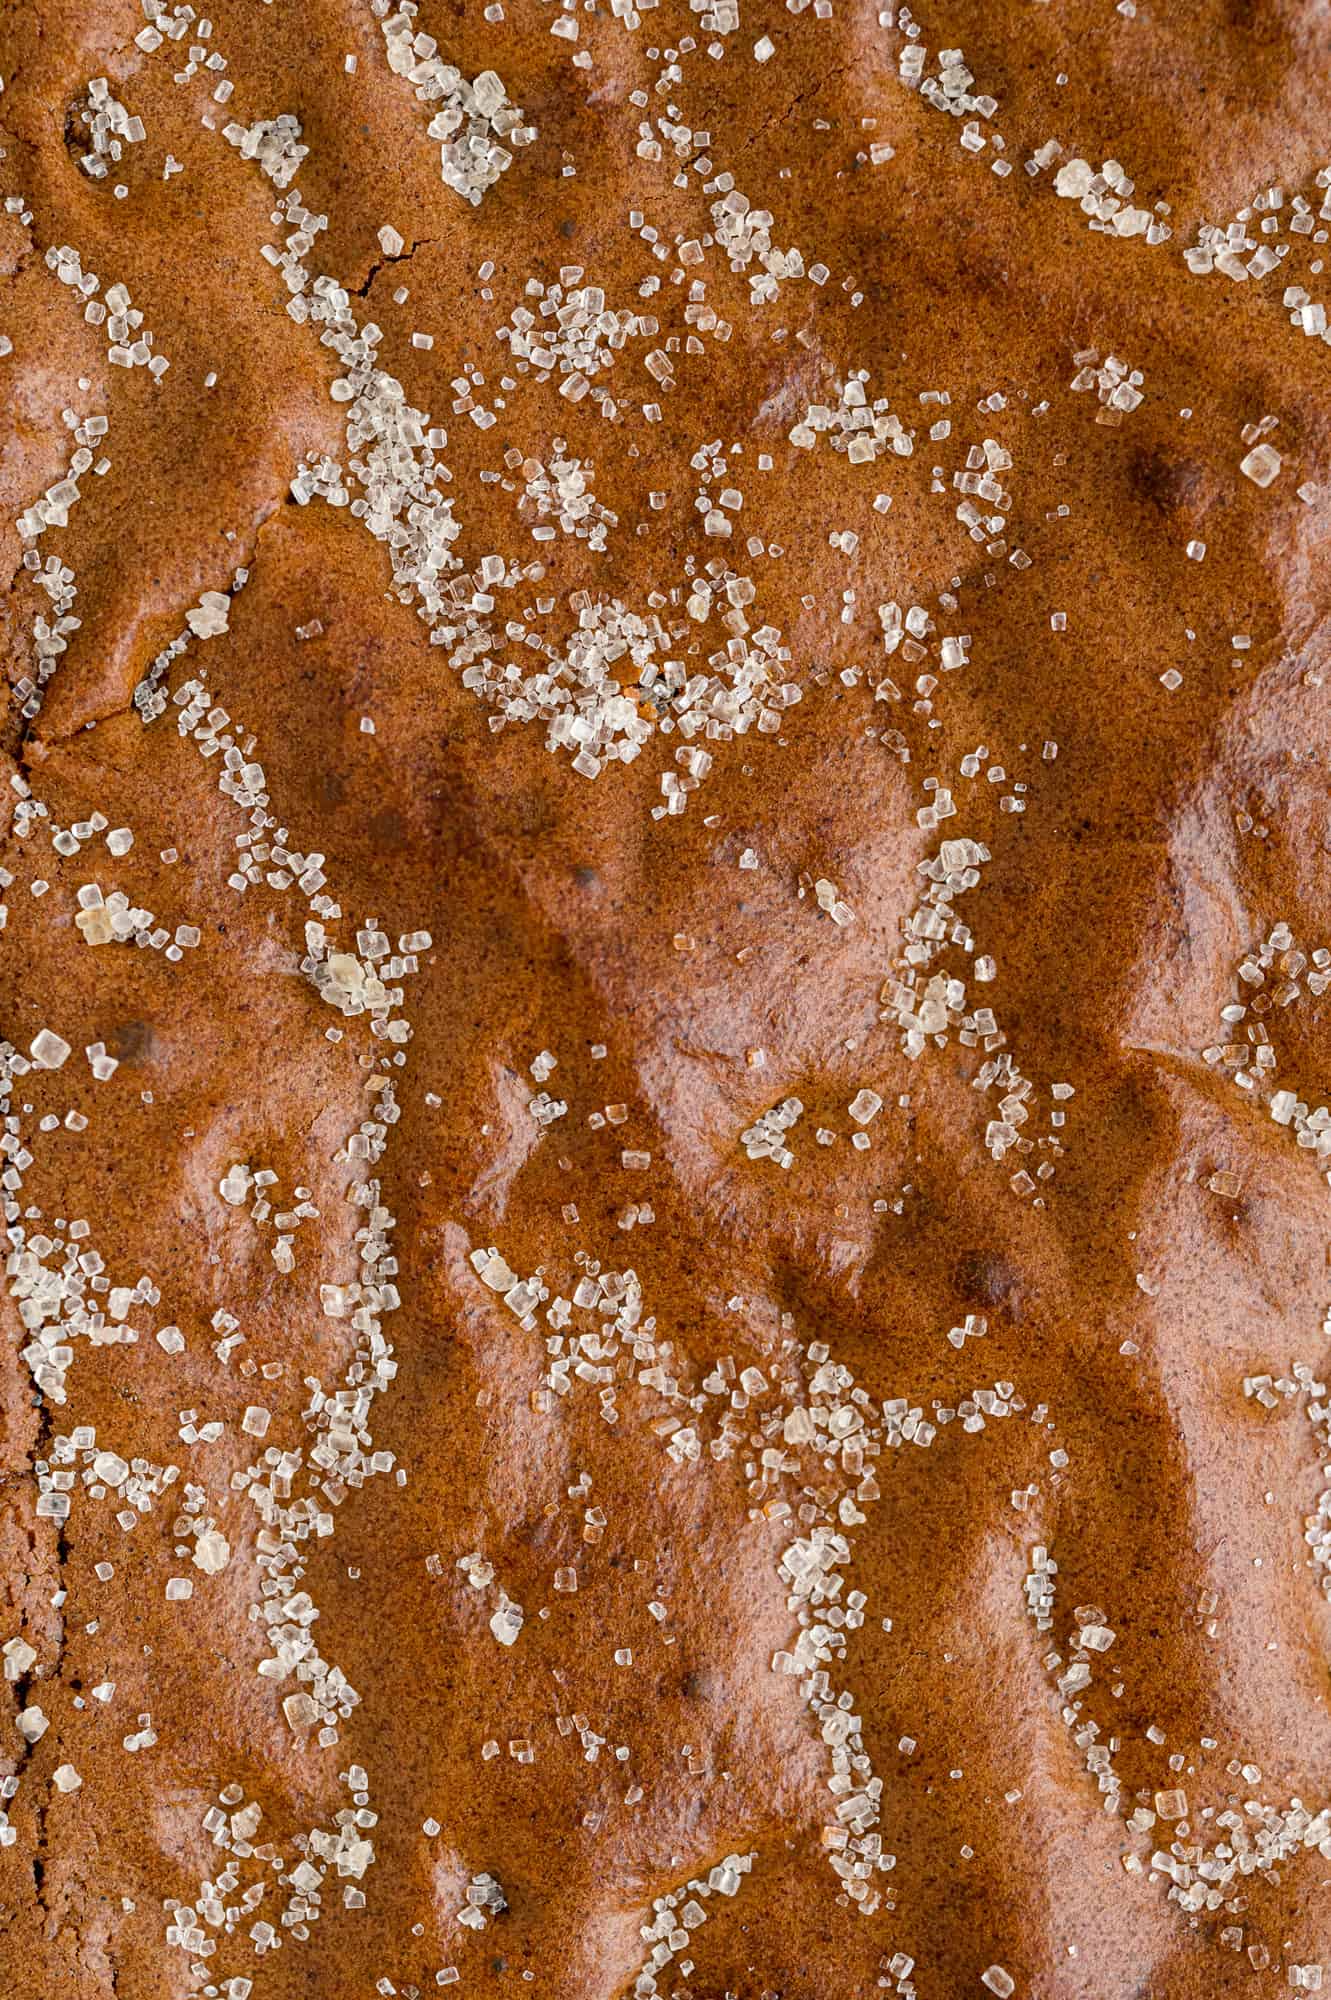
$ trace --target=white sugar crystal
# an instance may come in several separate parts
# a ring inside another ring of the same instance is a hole
[[[73,921],[87,944],[91,946],[99,946],[112,941],[116,934],[112,912],[101,903],[78,910]]]
[[[241,1163],[232,1163],[218,1187],[219,1194],[228,1204],[238,1206],[244,1204],[253,1181],[253,1177],[248,1167]]]
[[[51,1030],[42,1028],[30,1044],[30,1053],[34,1062],[41,1068],[52,1070],[61,1068],[71,1053],[71,1046]]]
[[[289,186],[310,148],[299,143],[302,133],[301,125],[293,115],[285,113],[272,120],[260,120],[249,128],[233,123],[223,128],[223,136],[240,151],[243,158],[254,160],[277,188],[284,189]]]
[[[35,1650],[19,1636],[7,1640],[0,1650],[4,1660],[4,1679],[12,1683],[22,1678],[36,1662],[38,1656]]]
[[[229,596],[217,591],[204,591],[198,605],[186,612],[186,623],[196,638],[205,639],[221,635],[227,631],[230,602]]]
[[[192,1559],[195,1566],[206,1575],[220,1574],[226,1567],[230,1559],[230,1545],[224,1536],[216,1529],[211,1529],[197,1537]]]
[[[1094,170],[1086,159],[1074,158],[1060,169],[1054,184],[1056,193],[1062,197],[1080,200],[1088,191],[1095,177]]]
[[[480,1260],[477,1266],[479,1278],[491,1289],[500,1292],[507,1292],[517,1281],[517,1276],[497,1252],[485,1253],[476,1253]]]
[[[504,1646],[512,1646],[522,1628],[524,1615],[521,1607],[501,1593],[501,1603],[490,1619],[490,1628],[495,1638]]]
[[[53,1774],[53,1782],[57,1790],[62,1793],[70,1793],[80,1788],[83,1782],[81,1776],[71,1764],[66,1763],[58,1767]]]
[[[1255,446],[1240,462],[1240,471],[1261,489],[1270,486],[1281,470],[1282,460],[1278,452],[1269,444],[1262,442]]]
[[[816,901],[819,908],[829,915],[836,924],[843,927],[853,921],[854,911],[840,896],[834,884],[826,878],[820,878],[814,884]]]
[[[508,147],[524,146],[536,138],[535,129],[523,123],[523,113],[508,101],[505,86],[495,71],[482,71],[470,84],[457,68],[441,58],[432,39],[416,36],[412,25],[417,9],[413,0],[405,0],[381,24],[390,69],[410,82],[418,101],[433,113],[426,132],[439,143],[442,181],[474,206],[512,162]]]

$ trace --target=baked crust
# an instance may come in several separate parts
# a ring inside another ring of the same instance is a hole
[[[55,0],[0,9],[3,642],[8,683],[0,1030],[6,1039],[7,1338],[0,1345],[0,1984],[22,2000],[285,2000],[528,1990],[546,2000],[858,2000],[873,1993],[1193,2000],[1331,1981],[1323,1460],[1328,1240],[1320,1147],[1328,896],[1325,22],[1314,5],[955,1],[922,21],[855,7],[597,8],[219,0],[208,21]]]

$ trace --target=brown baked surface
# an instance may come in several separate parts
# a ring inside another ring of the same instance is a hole
[[[1331,1723],[1324,1400],[1331,1244],[1318,1134],[1328,1090],[1331,409],[1321,299],[1331,107],[1325,8],[1312,0],[939,0],[917,27],[863,5],[424,1],[387,36],[370,0],[223,0],[156,49],[129,0],[0,6],[4,1170],[9,1249],[0,1346],[0,1992],[14,2000],[1181,2000],[1331,1987]],[[392,32],[433,35],[467,84],[494,71],[532,136],[471,205],[443,176]],[[503,712],[511,688],[555,665],[582,618],[633,760],[576,770],[549,719]],[[765,280],[715,239],[732,186],[802,258]],[[293,117],[305,152],[284,190],[226,126]],[[368,470],[349,374],[373,412],[413,407],[420,432]],[[903,83],[903,51],[963,50],[968,83]],[[162,372],[116,363],[123,284]],[[791,1096],[785,1168],[741,1136]],[[430,537],[446,604],[424,607],[412,567]],[[326,216],[287,278],[261,253]],[[528,307],[549,366],[495,337]],[[876,455],[851,456],[855,370]],[[585,395],[571,385],[576,329],[598,346]]]

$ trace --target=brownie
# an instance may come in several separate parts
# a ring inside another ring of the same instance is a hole
[[[1331,1989],[1331,1396],[1331,701],[1330,72],[1324,7],[1303,0],[953,0],[937,17],[830,0],[221,0],[0,3],[0,647],[8,692],[0,751],[0,1185],[6,1240],[0,1378],[0,1995],[17,2000],[416,2000],[443,1990],[560,2000],[1193,2000]]]

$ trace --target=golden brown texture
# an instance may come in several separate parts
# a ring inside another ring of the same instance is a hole
[[[10,1844],[0,1847],[0,1968],[20,2000],[239,1998],[345,2000],[457,1990],[559,1999],[836,2000],[919,1992],[1065,2000],[1188,2000],[1288,1990],[1331,1964],[1328,1610],[1306,1538],[1331,1448],[1320,1407],[1331,1253],[1318,1157],[1215,1052],[1269,1034],[1278,1085],[1315,1112],[1328,1075],[1316,951],[1328,945],[1327,345],[1289,320],[1319,297],[1328,106],[1324,10],[1312,4],[949,3],[919,23],[929,74],[956,48],[995,110],[951,117],[899,80],[910,23],[865,7],[752,4],[726,33],[673,0],[640,19],[507,0],[504,20],[426,0],[417,23],[469,79],[493,69],[536,134],[473,208],[440,179],[438,147],[368,3],[219,0],[209,34],[144,52],[129,4],[0,11],[0,301],[7,745],[0,1032],[22,1059],[46,1029],[73,1053],[13,1076],[0,1470],[0,1642],[21,1641],[0,1707]],[[445,432],[457,579],[494,554],[547,572],[500,589],[492,656],[536,666],[503,618],[563,649],[584,605],[625,604],[693,674],[769,632],[794,701],[725,741],[681,814],[660,815],[679,729],[590,778],[467,686],[352,508],[290,498],[307,454],[351,462],[336,357],[263,254],[282,194],[220,128],[298,118],[300,198],[328,223],[304,258],[382,331],[379,367]],[[858,1911],[835,1868],[835,1723],[810,1675],[773,1670],[802,1630],[787,1551],[833,1533],[864,1611],[823,1665],[882,1794]],[[323,857],[337,950],[429,932],[380,1027],[331,1007],[309,970],[307,892],[271,857],[232,886],[256,797],[290,851]],[[596,378],[616,412],[511,367],[500,340],[531,283],[603,287],[607,312],[650,316]],[[130,1304],[134,1341],[72,1340],[63,1404],[34,1380],[20,1306],[76,1218]],[[928,865],[948,838],[988,848],[932,972],[966,982],[942,1037],[909,1054],[890,1002]],[[281,1705],[309,1682],[260,1676],[274,1564],[318,1609],[316,1644],[359,1695],[324,1746]],[[725,174],[826,279],[784,276],[764,303],[713,239]],[[64,246],[141,310],[168,371],[119,367],[46,256]],[[789,434],[860,371],[914,442],[865,462]],[[1070,160],[1121,161],[1164,240],[1096,228],[1054,179]],[[393,1359],[326,1489],[311,1380],[356,1394],[377,1341]],[[1184,250],[1275,187],[1246,236],[1289,252],[1268,275],[1193,271]],[[247,1490],[266,1450],[297,1454],[277,1504],[320,1490],[321,1525],[285,1555]],[[33,545],[73,572],[75,628],[31,714],[45,592],[22,559]],[[70,466],[68,412],[109,418],[66,522],[26,538],[15,524]],[[77,892],[92,883],[197,944],[84,943]],[[537,542],[539,479],[577,459],[605,531]],[[88,82],[99,77],[146,129],[100,179],[86,173]],[[165,711],[145,725],[134,692],[207,592],[231,592],[226,628],[167,661]],[[558,1323],[590,1260],[636,1278],[641,1316],[604,1350],[605,1300]],[[283,1272],[273,1222],[218,1192],[236,1163],[275,1174],[273,1209],[310,1201]],[[354,1283],[363,1228],[396,1264],[361,1329],[325,1311],[321,1287]],[[702,1896],[647,1985],[654,1905],[738,1854],[752,1867]],[[180,1472],[126,1528],[96,1453]],[[1032,1089],[999,1161],[985,1141],[1002,1089],[973,1086],[1004,1051]],[[527,1326],[472,1265],[489,1248],[549,1288]],[[258,777],[238,803],[195,735],[211,706]],[[740,1135],[793,1094],[792,1165],[748,1158]],[[753,587],[698,614],[687,602],[712,561]],[[349,1807],[373,1858],[309,1847]],[[1026,1607],[1040,1548],[1058,1565],[1048,1630]],[[994,480],[977,537],[958,516],[967,466]],[[233,1865],[204,1823],[260,1805]],[[346,1156],[393,1080],[381,1158]],[[1238,969],[1284,923],[1247,1016]],[[230,1551],[215,1574],[190,1559],[205,1516]],[[498,1882],[502,1907],[459,1924],[477,1876]],[[1239,471],[1255,439],[1282,458],[1266,488]],[[886,604],[930,621],[884,654]],[[586,1339],[564,1394],[544,1378],[571,1335]],[[69,1471],[69,1518],[37,1513],[39,1491]],[[176,80],[194,43],[227,67]],[[918,1408],[933,1442],[893,1441]]]

